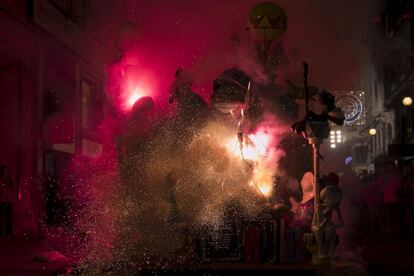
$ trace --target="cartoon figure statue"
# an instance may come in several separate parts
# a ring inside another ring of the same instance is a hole
[[[310,229],[312,221],[314,204],[314,193],[313,174],[310,172],[306,172],[303,177],[300,184],[302,188],[303,194],[302,201],[298,203],[292,196],[289,200],[292,205],[291,211],[293,212],[294,216],[293,225],[297,226]]]
[[[292,130],[298,134],[306,139],[312,137],[316,137],[324,139],[329,136],[329,132],[328,121],[332,122],[339,126],[342,126],[345,120],[345,116],[342,110],[335,105],[335,96],[328,92],[324,90],[317,95],[317,100],[312,109],[307,108],[308,110],[303,120],[297,122],[292,125]],[[316,127],[315,123],[325,123],[326,127]],[[311,91],[307,86],[308,91],[309,95]],[[313,121],[313,124],[308,124]]]
[[[305,250],[305,246],[303,242],[304,235],[310,231],[313,217],[314,209],[314,198],[315,194],[314,191],[313,174],[310,172],[306,172],[303,176],[301,181],[301,185],[303,193],[302,201],[298,202],[292,197],[288,198],[292,206],[291,210],[293,214],[293,219],[290,225],[288,232],[288,250],[289,260],[292,262],[297,262],[302,261],[305,257],[306,252]]]
[[[182,69],[178,69],[175,74],[175,79],[171,87],[171,95],[169,99],[169,103],[177,102],[178,106],[177,115],[178,118],[189,123],[195,120],[199,116],[207,114],[203,114],[207,109],[207,105],[203,98],[191,90],[193,82],[192,76],[189,73]]]
[[[319,258],[322,260],[334,259],[334,251],[337,245],[336,229],[344,226],[340,205],[342,198],[342,190],[338,187],[339,179],[336,173],[331,172],[328,176],[324,177],[325,186],[321,190],[320,195],[323,218],[319,220],[322,222],[318,225],[313,225],[312,227],[315,233],[316,240],[320,250]],[[333,220],[333,215],[334,211],[337,215],[338,221],[336,224]]]
[[[270,78],[274,78],[276,70],[287,65],[286,55],[283,49],[283,38],[287,28],[288,17],[284,9],[275,3],[269,2],[263,2],[252,7],[250,11],[247,24],[247,28],[249,39],[255,51],[256,59],[264,66],[265,72]]]
[[[174,140],[174,145],[187,145],[190,141],[196,131],[202,127],[204,123],[208,118],[209,114],[209,109],[207,104],[201,96],[192,91],[193,80],[191,75],[183,69],[178,69],[175,74],[175,79],[171,86],[171,95],[169,99],[169,104],[177,104],[177,112],[174,123],[173,128],[177,134]]]

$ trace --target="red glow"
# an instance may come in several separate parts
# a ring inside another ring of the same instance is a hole
[[[141,66],[128,64],[132,60],[123,60],[118,63],[112,65],[109,69],[108,93],[114,103],[119,109],[119,111],[126,112],[131,111],[136,101],[143,97],[147,96],[156,97],[158,89],[158,81],[152,72]]]
[[[148,96],[153,97],[156,89],[156,83],[151,76],[146,71],[144,75],[141,70],[138,72],[134,72],[134,74],[127,74],[127,75],[122,82],[123,86],[123,92],[121,97],[121,101],[120,105],[122,110],[125,112],[129,112],[133,107],[136,102],[143,97]]]

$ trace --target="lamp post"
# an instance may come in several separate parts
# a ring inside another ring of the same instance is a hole
[[[372,137],[371,142],[371,147],[372,150],[370,151],[371,155],[371,162],[374,163],[374,170],[375,170],[375,162],[374,162],[375,154],[376,147],[374,137],[377,133],[375,126],[368,130],[368,134]]]
[[[410,115],[410,108],[413,102],[413,100],[410,96],[406,96],[402,99],[402,103],[404,106],[404,114],[401,121],[401,127],[402,131],[401,140],[402,147],[404,147],[407,142],[408,142],[412,135],[412,129],[410,134],[409,132],[408,134],[408,129],[407,125],[412,124],[412,119]],[[401,153],[398,157],[398,165],[401,170],[403,163],[404,159],[401,155]]]
[[[409,112],[411,104],[412,106],[413,100],[410,96],[407,96],[402,99],[402,104],[403,104],[405,108],[402,122],[404,122],[405,123],[401,125],[403,135],[402,136],[402,144],[405,144],[407,139],[407,124],[409,124],[411,120]]]

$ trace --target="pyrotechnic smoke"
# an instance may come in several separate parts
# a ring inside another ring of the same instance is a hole
[[[127,179],[122,179],[118,172],[116,161],[108,163],[107,169],[91,176],[87,185],[88,204],[82,213],[89,223],[81,224],[84,229],[93,239],[88,250],[94,258],[90,261],[104,263],[111,258],[117,261],[134,257],[138,259],[147,259],[154,255],[169,257],[184,245],[186,234],[173,228],[170,223],[173,207],[168,195],[170,189],[168,177],[175,178],[175,194],[177,210],[180,218],[195,233],[204,226],[208,226],[212,229],[217,229],[223,222],[226,205],[230,202],[237,202],[244,217],[254,218],[264,209],[264,204],[271,196],[273,188],[273,178],[277,173],[277,161],[283,153],[276,148],[286,128],[279,126],[275,118],[267,116],[254,133],[247,134],[253,144],[249,146],[258,152],[258,156],[251,156],[251,160],[243,161],[240,151],[235,153],[228,141],[237,141],[237,122],[223,122],[219,120],[212,120],[197,132],[188,145],[177,152],[171,145],[172,136],[166,135],[170,130],[167,123],[151,137],[144,150],[132,152],[128,160]],[[253,172],[246,162],[252,162]],[[253,180],[257,186],[250,185]]]
[[[261,194],[268,199],[273,188],[273,178],[275,174],[283,174],[278,167],[278,160],[284,153],[277,148],[286,128],[277,123],[277,119],[266,114],[264,121],[251,133],[245,133],[247,144],[240,152],[237,136],[237,123],[229,125],[220,121],[211,121],[200,128],[185,147],[178,147],[174,142],[174,131],[168,122],[164,122],[156,132],[145,138],[136,137],[127,143],[131,151],[126,154],[126,162],[120,169],[118,152],[114,150],[107,153],[99,161],[107,160],[104,165],[97,163],[84,173],[84,178],[78,190],[79,212],[78,227],[88,241],[82,250],[87,259],[94,263],[135,259],[147,259],[152,255],[169,256],[183,245],[184,233],[171,227],[170,219],[173,205],[167,195],[171,189],[166,180],[168,174],[176,181],[175,190],[178,212],[191,229],[198,229],[204,225],[210,225],[216,228],[222,223],[225,206],[229,200],[237,200],[248,216],[256,216],[263,207]],[[245,22],[250,7],[258,1],[188,1],[147,1],[128,7],[128,17],[136,17],[140,29],[131,48],[120,55],[118,60],[109,66],[107,91],[111,102],[122,112],[128,112],[140,96],[154,96],[162,102],[166,102],[166,91],[177,67],[189,68],[195,76],[199,91],[206,98],[209,94],[211,82],[222,70],[237,65],[257,79],[262,80],[261,68],[246,54]],[[337,85],[347,86],[355,77],[354,57],[342,38],[335,38],[337,24],[326,24],[328,20],[338,20],[337,14],[342,15],[340,21],[349,24],[347,14],[333,7],[321,9],[329,1],[319,0],[319,7],[315,8],[316,3],[305,1],[299,5],[290,1],[277,1],[286,8],[290,19],[285,44],[290,61],[290,78],[301,75],[301,63],[303,59],[310,61],[313,71],[312,81],[326,83],[326,87]],[[100,44],[110,45],[106,29],[116,24],[113,5],[122,6],[122,0],[116,3],[112,0],[109,10],[101,12],[101,24],[99,30],[104,38]],[[229,39],[235,34],[242,38],[240,48]],[[114,132],[102,134],[102,139],[115,138]],[[249,160],[249,150],[257,156]],[[318,13],[312,16],[307,14],[309,10]],[[253,165],[253,171],[246,163]],[[126,47],[123,40],[121,48]],[[322,20],[328,15],[330,19]],[[119,18],[125,18],[123,13]]]

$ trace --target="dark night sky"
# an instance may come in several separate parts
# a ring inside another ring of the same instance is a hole
[[[167,88],[163,84],[169,83],[177,67],[191,68],[197,74],[202,86],[208,84],[221,71],[228,68],[232,54],[230,37],[236,33],[247,39],[246,20],[250,8],[261,1],[245,0],[209,0],[181,0],[141,1],[123,0],[121,1],[96,1],[98,13],[93,33],[104,49],[107,62],[113,57],[113,38],[121,24],[129,20],[137,23],[140,30],[140,37],[133,53],[139,60],[139,64],[159,76],[161,90]],[[367,43],[374,7],[370,4],[371,0],[362,1],[352,0],[333,1],[329,0],[280,0],[275,2],[284,8],[288,15],[288,27],[284,40],[284,47],[289,57],[292,74],[288,77],[300,82],[301,63],[305,59],[311,66],[310,83],[332,90],[359,89],[361,57],[365,55],[360,46]]]

